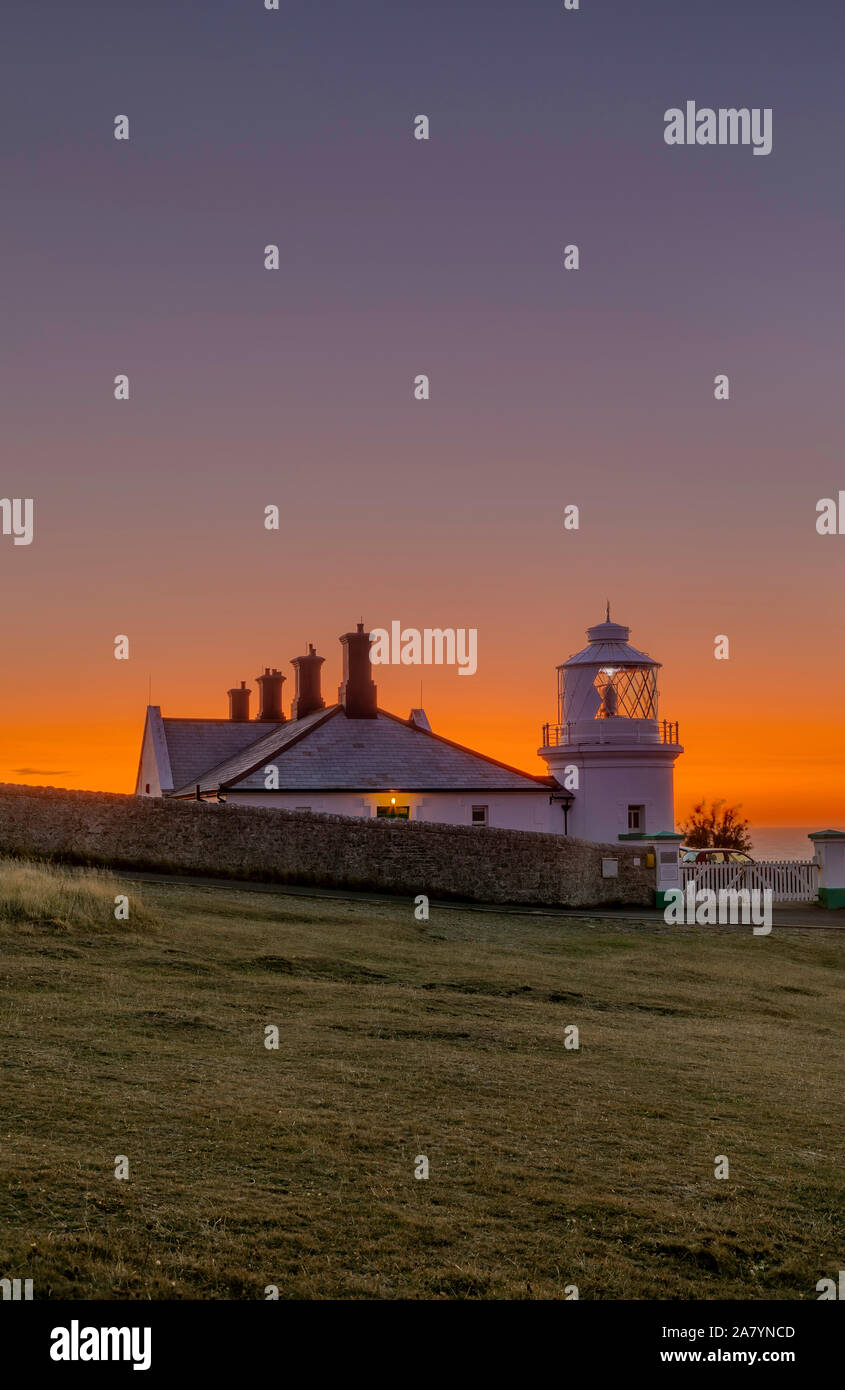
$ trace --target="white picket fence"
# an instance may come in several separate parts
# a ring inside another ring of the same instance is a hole
[[[818,895],[818,866],[815,860],[805,861],[765,861],[746,866],[733,864],[697,864],[681,865],[681,882],[684,889],[689,881],[694,883],[697,891],[707,889],[717,892],[721,890],[772,889],[772,902],[814,901]]]

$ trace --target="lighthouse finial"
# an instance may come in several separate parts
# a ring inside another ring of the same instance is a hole
[[[606,602],[606,621],[610,623],[610,611],[609,598]]]

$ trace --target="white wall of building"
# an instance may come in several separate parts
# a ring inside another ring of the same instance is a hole
[[[397,807],[409,806],[409,819],[446,824],[473,825],[472,807],[487,807],[487,824],[496,828],[563,832],[563,817],[559,807],[549,805],[549,791],[539,786],[536,791],[502,792],[427,792],[413,793],[391,792],[277,792],[269,793],[229,792],[227,803],[253,806],[268,809],[305,810],[350,816],[376,817],[378,806],[388,808],[394,795]]]
[[[636,828],[647,833],[674,830],[673,755],[658,745],[652,752],[604,748],[592,754],[582,749],[560,749],[560,767],[549,757],[550,770],[564,783],[564,766],[578,769],[578,788],[573,793],[575,799],[568,817],[568,832],[576,837],[598,842],[612,842],[629,830],[629,807],[641,807],[640,823]]]
[[[172,778],[170,774],[170,765],[160,712],[156,706],[148,710],[143,738],[139,769],[135,791],[135,795],[158,797],[173,790]]]

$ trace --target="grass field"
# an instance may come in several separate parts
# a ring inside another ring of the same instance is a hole
[[[95,874],[87,905],[69,915],[61,905],[79,880],[11,892],[16,869],[0,864],[0,1047],[3,1059],[0,1126],[0,1276],[34,1278],[35,1298],[254,1298],[275,1284],[282,1298],[562,1298],[573,1283],[583,1299],[814,1299],[816,1282],[845,1266],[842,1230],[843,963],[845,935],[655,926],[435,909],[427,926],[414,922],[411,901],[388,905],[170,885],[142,884],[128,923],[113,920],[113,895],[126,887]],[[279,1050],[264,1048],[267,1024],[279,1026]],[[729,1179],[713,1176],[717,1154],[730,1159]],[[416,1156],[429,1159],[429,1180],[414,1179]],[[580,1029],[580,1049],[566,1049],[564,1029]],[[129,1180],[114,1178],[118,1154],[129,1159]]]

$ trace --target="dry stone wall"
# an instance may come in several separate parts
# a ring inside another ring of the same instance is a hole
[[[0,784],[0,854],[57,858],[69,862],[371,890],[498,903],[586,906],[654,904],[654,870],[646,867],[644,847],[599,845],[554,835],[512,830],[351,818],[326,814],[264,810],[218,803],[180,802],[111,794]],[[618,859],[618,878],[602,878],[602,857]]]

